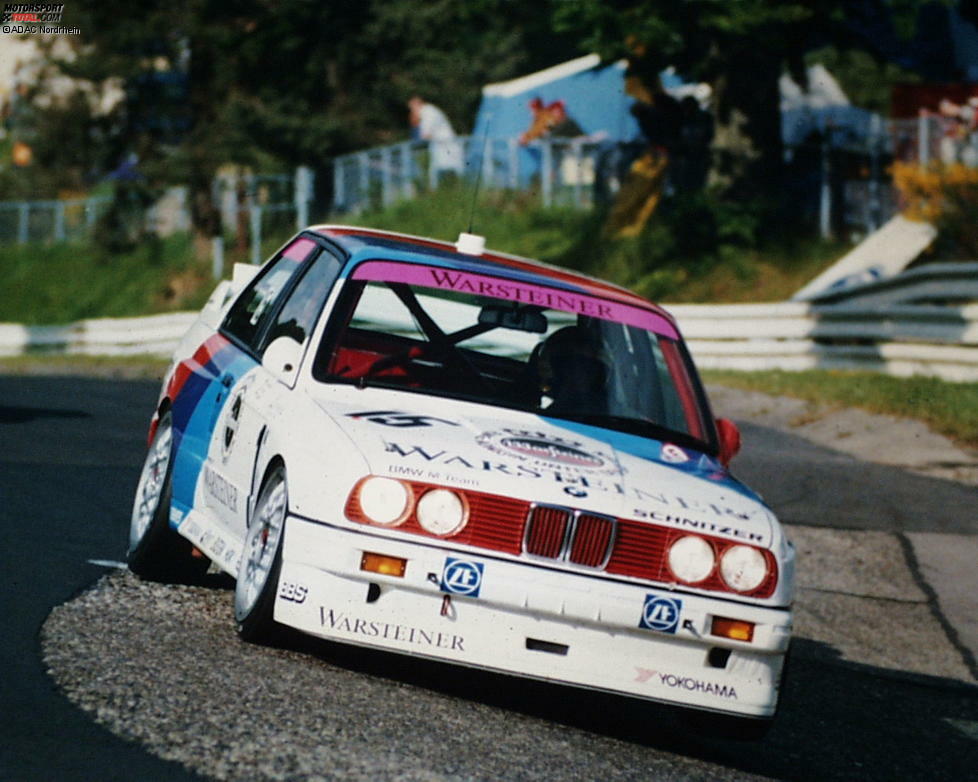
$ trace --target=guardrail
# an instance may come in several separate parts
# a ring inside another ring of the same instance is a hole
[[[928,375],[956,382],[978,382],[978,304],[955,307],[901,304],[878,308],[851,306],[813,306],[802,302],[748,305],[674,305],[668,309],[674,314],[700,368],[747,370],[768,370],[845,369],[875,371],[897,376]]]
[[[28,354],[114,355],[148,355],[169,356],[198,314],[194,311],[130,318],[110,318],[85,320],[63,326],[26,326],[18,324],[0,324],[0,356],[12,356]]]
[[[783,302],[763,304],[665,305],[674,314],[700,368],[748,370],[860,369],[901,376],[921,374],[958,382],[978,382],[978,307],[974,288],[978,275],[978,264],[950,264],[916,269],[902,276],[833,293],[834,303]],[[30,326],[0,323],[0,356],[52,353],[101,355],[170,354],[197,314],[178,313],[137,318],[88,320],[64,326]]]

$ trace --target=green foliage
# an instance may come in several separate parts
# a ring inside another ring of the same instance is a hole
[[[0,321],[42,325],[72,322],[83,318],[131,316],[178,309],[191,309],[201,306],[214,286],[207,265],[193,262],[189,236],[175,236],[164,240],[144,241],[130,252],[113,254],[89,244],[78,243],[17,245],[0,248],[0,261],[5,272],[0,279]]]
[[[861,408],[874,412],[922,420],[937,431],[973,447],[978,446],[978,383],[952,383],[925,377],[898,378],[872,373],[817,370],[802,372],[769,371],[765,372],[743,372],[710,370],[702,373],[706,380],[731,387],[799,398],[809,401]]]
[[[900,83],[914,83],[920,81],[919,76],[892,63],[880,62],[866,51],[851,49],[843,49],[830,46],[811,51],[805,58],[806,64],[823,64],[839,82],[844,92],[854,105],[885,116],[889,115],[893,85]]]
[[[490,248],[542,260],[621,284],[655,301],[749,301],[782,300],[797,290],[846,250],[844,245],[762,231],[764,209],[755,206],[724,201],[709,193],[668,200],[639,236],[612,240],[602,236],[603,213],[539,207],[533,193],[483,192],[474,211],[473,231],[485,235]],[[343,221],[452,241],[468,227],[472,201],[471,188],[456,183],[420,197]]]
[[[828,45],[867,49],[873,42],[860,40],[845,23],[850,13],[897,13],[902,20],[922,5],[924,0],[879,1],[876,7],[855,8],[849,0],[619,0],[566,0],[554,9],[555,28],[578,36],[583,49],[597,51],[608,61],[627,57],[631,74],[643,83],[648,93],[655,93],[659,73],[669,65],[688,78],[707,82],[712,88],[713,111],[716,122],[713,156],[712,182],[724,188],[724,197],[732,200],[776,196],[784,173],[780,126],[778,78],[786,69],[803,82],[805,52]]]

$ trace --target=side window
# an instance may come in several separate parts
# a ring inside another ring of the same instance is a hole
[[[300,279],[276,317],[265,340],[266,345],[278,337],[288,337],[303,345],[313,330],[322,307],[339,273],[340,263],[338,259],[328,252],[322,252]]]
[[[304,238],[299,238],[286,247],[280,256],[271,263],[239,297],[231,307],[222,326],[223,331],[255,349],[263,328],[287,284],[302,264],[317,247],[314,241]]]

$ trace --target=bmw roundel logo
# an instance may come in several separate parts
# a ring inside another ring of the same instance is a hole
[[[675,633],[678,626],[682,604],[680,599],[650,594],[646,598],[639,627],[666,633]]]
[[[481,562],[447,557],[443,569],[440,587],[443,592],[471,597],[478,597],[481,586],[484,566]]]

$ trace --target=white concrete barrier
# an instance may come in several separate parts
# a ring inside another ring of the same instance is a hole
[[[849,303],[845,296],[830,304],[807,302],[781,302],[765,304],[664,305],[676,318],[699,367],[744,370],[862,369],[902,376],[921,374],[961,382],[978,382],[978,303],[972,303],[970,280],[978,275],[978,264],[944,264],[941,269],[908,272],[906,281],[895,282],[896,277],[877,284],[882,298],[869,305],[875,295],[873,286],[860,286]],[[86,320],[63,326],[28,326],[0,323],[0,356],[50,352],[64,354],[169,356],[196,317],[196,313],[175,313],[136,318]]]

